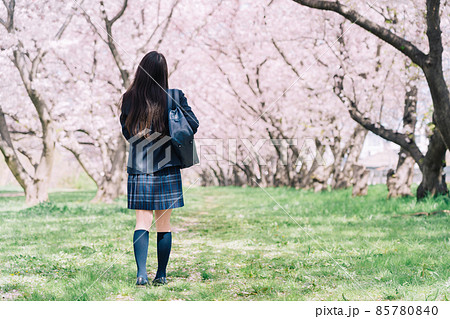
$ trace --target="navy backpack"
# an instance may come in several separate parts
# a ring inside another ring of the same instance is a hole
[[[175,152],[179,157],[182,164],[181,168],[187,168],[199,163],[199,159],[197,153],[195,144],[193,131],[180,107],[179,92],[177,89],[169,91],[170,93],[168,104],[169,111],[168,115],[169,131],[172,144],[175,149]]]

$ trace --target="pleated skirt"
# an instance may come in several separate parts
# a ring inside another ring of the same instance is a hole
[[[127,190],[128,206],[129,209],[149,210],[164,210],[176,208],[184,206],[182,187],[182,182],[180,168],[181,167],[176,166],[172,167],[168,167],[151,174],[128,174]]]

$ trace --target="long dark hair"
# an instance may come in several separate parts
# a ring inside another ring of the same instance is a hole
[[[134,79],[127,91],[123,95],[122,99],[130,99],[131,106],[129,110],[125,124],[129,132],[133,135],[147,128],[165,135],[169,135],[167,124],[167,96],[166,92],[168,89],[168,72],[167,63],[164,55],[156,51],[151,51],[143,57],[136,71]]]

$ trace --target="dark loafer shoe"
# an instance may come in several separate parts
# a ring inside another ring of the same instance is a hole
[[[142,277],[138,277],[136,282],[136,286],[139,288],[142,288],[149,284],[148,280],[146,278]]]
[[[152,282],[153,286],[157,286],[166,285],[167,283],[166,277],[162,277],[158,278],[155,278]]]

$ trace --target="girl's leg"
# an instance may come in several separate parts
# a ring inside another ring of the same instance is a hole
[[[152,224],[153,215],[153,211],[145,210],[136,210],[136,225],[135,230],[141,229],[149,231],[150,228]]]
[[[157,247],[158,265],[158,269],[156,274],[155,279],[159,278],[166,277],[166,270],[170,254],[172,241],[171,228],[170,224],[170,220],[172,209],[166,210],[155,210],[155,221],[157,233]]]
[[[172,209],[167,209],[169,210],[155,210],[155,217],[156,231],[159,232],[170,232],[171,230],[170,220]]]
[[[149,232],[152,222],[153,212],[145,210],[136,210],[136,225],[133,237],[133,245],[135,258],[137,266],[137,277],[142,277],[148,279],[146,268],[146,264],[148,253]]]

